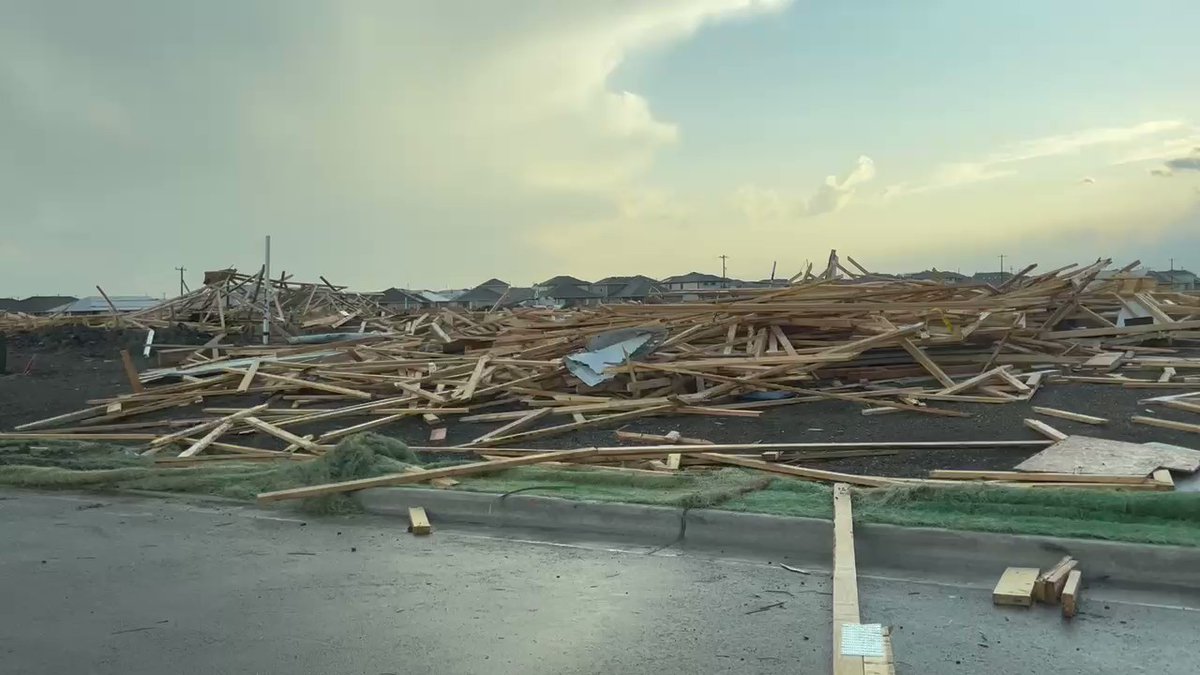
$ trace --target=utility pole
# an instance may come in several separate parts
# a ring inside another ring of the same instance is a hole
[[[185,288],[184,273],[187,269],[183,266],[173,268],[178,271],[179,271],[180,275],[179,284],[180,282],[180,289],[179,293],[181,296],[185,294]]]
[[[265,261],[263,273],[264,292],[263,297],[262,340],[262,344],[266,346],[269,342],[270,324],[270,300],[272,290],[270,272],[270,234],[265,237]]]
[[[999,256],[1000,264],[1000,272],[1003,273],[1004,271],[1004,260],[1006,256],[1004,254],[1000,254]]]
[[[722,277],[723,279],[727,278],[726,269],[726,261],[728,256],[723,254],[723,255],[718,256],[722,262]]]
[[[1174,260],[1173,258],[1169,258],[1169,270],[1172,271],[1174,270]]]

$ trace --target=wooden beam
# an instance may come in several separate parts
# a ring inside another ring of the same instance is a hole
[[[708,452],[695,453],[697,457],[716,463],[733,465],[810,480],[826,482],[840,482],[871,487],[881,487],[895,485],[895,482],[889,479],[827,471],[766,462],[759,460],[731,455]]]
[[[922,349],[907,338],[900,339],[901,346],[928,372],[945,387],[955,387],[955,381],[950,377],[934,362],[926,355]]]
[[[478,462],[450,467],[432,469],[419,473],[395,474],[261,493],[256,497],[260,503],[291,499],[305,498],[365,489],[421,482],[435,478],[464,476],[498,471],[510,468],[543,462],[575,459],[593,455],[597,452],[593,447],[573,450],[547,452],[492,461]]]
[[[1113,484],[1144,484],[1151,480],[1144,476],[1118,476],[1064,473],[1041,472],[949,470],[932,470],[929,478],[944,480],[988,480],[1022,482],[1099,483]]]
[[[1034,592],[1034,597],[1037,601],[1049,604],[1054,604],[1058,602],[1068,575],[1079,563],[1073,558],[1066,556],[1045,572],[1039,575],[1035,583]]]
[[[231,428],[235,422],[231,418],[226,418],[204,436],[191,445],[177,456],[183,458],[194,456],[201,452],[205,449]]]
[[[833,662],[832,672],[836,675],[864,675],[862,656],[842,656],[842,635],[845,624],[861,624],[857,581],[851,495],[849,486],[840,483],[834,485],[833,496],[834,517],[833,540],[833,576],[832,580]]]
[[[541,408],[528,413],[523,416],[504,425],[490,431],[478,437],[465,445],[468,447],[479,447],[485,444],[492,439],[512,433],[522,428],[529,426],[551,414],[552,408]]]
[[[1054,441],[1059,441],[1067,439],[1068,435],[1039,420],[1029,418],[1025,418],[1023,422],[1025,426],[1041,434]]]
[[[1038,568],[1009,567],[1005,571],[993,591],[993,604],[1000,605],[1032,606],[1034,587],[1040,571]]]
[[[237,391],[244,393],[249,389],[262,363],[259,358],[251,363],[250,367],[246,371],[237,388]]]
[[[1134,416],[1130,419],[1136,423],[1163,428],[1194,433],[1200,433],[1200,424],[1192,424],[1180,422],[1172,420],[1140,416]]]
[[[319,452],[318,444],[310,440],[296,435],[253,416],[248,416],[244,418],[244,422],[250,426],[262,432],[285,441],[291,445],[295,445],[311,452]]]
[[[1081,571],[1077,569],[1071,571],[1066,578],[1061,594],[1062,615],[1066,618],[1074,617],[1077,613],[1081,587]]]
[[[424,507],[409,507],[408,512],[410,521],[409,532],[415,535],[427,535],[432,532],[432,528],[430,524],[426,513]]]
[[[133,362],[128,350],[122,349],[120,353],[123,369],[133,392],[139,394],[144,392],[144,387],[140,381],[136,367]]]
[[[663,413],[676,408],[672,405],[660,405],[610,415],[594,417],[583,422],[574,422],[510,435],[493,437],[484,442],[488,445],[501,445],[521,441],[547,437],[578,429],[614,423],[645,416]]]
[[[1108,419],[1059,409],[1039,406],[1033,406],[1032,409],[1035,413],[1074,421],[1094,425],[1099,425],[1108,424]]]

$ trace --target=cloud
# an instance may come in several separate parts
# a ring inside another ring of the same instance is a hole
[[[1149,172],[1152,176],[1163,177],[1170,177],[1174,174],[1170,169],[1158,167],[1160,168],[1150,168]]]
[[[755,222],[785,220],[791,218],[808,217],[838,212],[851,203],[860,187],[874,179],[876,175],[875,163],[869,156],[861,155],[855,165],[841,178],[830,174],[821,185],[807,198],[789,196],[778,190],[749,185],[739,188],[735,195],[735,200],[744,215]]]
[[[0,31],[0,198],[6,222],[24,223],[31,261],[59,256],[56,271],[30,262],[0,271],[9,293],[86,289],[99,282],[112,292],[169,288],[171,266],[256,265],[261,234],[272,232],[280,261],[299,278],[327,277],[361,287],[394,285],[407,279],[430,285],[466,284],[521,257],[521,238],[549,221],[585,222],[631,209],[667,209],[658,197],[634,196],[661,151],[679,142],[682,131],[641,93],[614,87],[610,77],[633,54],[687,40],[705,25],[779,11],[790,0],[615,0],[608,2],[525,0],[424,3],[362,0],[351,3],[314,3],[297,12],[291,3],[251,3],[232,13],[225,3],[129,3],[122,12],[94,4],[27,3],[6,13]],[[39,224],[53,213],[54,237]]]
[[[1013,144],[974,161],[945,164],[935,169],[932,175],[922,181],[896,184],[888,187],[883,194],[886,198],[954,188],[1010,176],[1018,173],[1017,165],[1030,161],[1075,154],[1101,146],[1127,144],[1144,138],[1191,128],[1186,123],[1175,119],[1146,122],[1126,127],[1098,128],[1028,140]]]
[[[1165,163],[1167,168],[1173,171],[1200,171],[1200,155],[1195,156],[1172,159]]]
[[[1096,178],[1089,176],[1081,178],[1080,183],[1087,184],[1096,184]]]

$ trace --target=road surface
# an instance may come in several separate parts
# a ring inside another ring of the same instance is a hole
[[[7,674],[111,673],[125,675],[244,673],[321,674],[599,674],[822,673],[830,671],[830,582],[826,573],[796,574],[762,560],[716,559],[642,547],[554,541],[514,533],[436,529],[431,537],[411,537],[402,520],[379,517],[308,518],[293,512],[123,496],[0,491],[0,670]],[[995,608],[988,588],[860,576],[863,620],[893,625],[897,672],[914,674],[1117,673],[1192,674],[1200,670],[1193,644],[1200,614],[1162,597],[1125,593],[1108,598],[1100,589],[1084,600],[1082,614],[1069,624],[1052,608]]]

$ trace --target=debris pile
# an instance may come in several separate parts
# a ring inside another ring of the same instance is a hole
[[[810,276],[787,287],[740,291],[718,302],[520,310],[478,313],[449,308],[398,316],[334,286],[270,281],[231,272],[161,307],[113,319],[148,326],[174,311],[176,321],[223,327],[204,347],[171,353],[177,362],[136,375],[134,393],[96,401],[87,409],[23,425],[4,437],[144,442],[146,453],[182,462],[218,461],[223,458],[319,456],[345,436],[416,416],[438,429],[451,420],[499,423],[496,428],[452,450],[483,456],[477,468],[454,467],[447,477],[532,462],[614,463],[658,461],[649,471],[701,465],[735,465],[804,478],[869,486],[894,485],[911,479],[852,476],[791,465],[816,453],[886,451],[890,448],[803,444],[721,446],[672,440],[647,447],[616,446],[546,454],[520,445],[582,428],[618,426],[636,417],[665,415],[758,416],[764,409],[830,399],[860,405],[864,416],[902,413],[969,418],[973,413],[943,404],[1002,404],[1031,399],[1045,385],[1078,381],[1186,391],[1146,402],[1197,413],[1199,405],[1186,399],[1200,390],[1200,361],[1179,348],[1200,337],[1200,296],[1154,290],[1149,280],[1106,270],[1110,260],[1029,276],[1032,266],[998,286],[891,279],[868,273]],[[1081,470],[1050,470],[1046,476],[943,473],[930,481],[984,480],[1033,485],[1094,485],[1163,490],[1169,478],[1150,474],[1170,464],[1161,462],[1140,473],[1108,472],[1106,480],[1078,480]],[[222,334],[261,319],[262,289],[271,288],[273,311],[290,328],[356,331],[318,335],[261,347],[224,343]],[[1067,437],[1046,421],[1025,421],[1048,441],[1016,441],[1042,448]],[[1101,425],[1107,420],[1083,412],[1041,408],[1038,414]],[[436,471],[426,477],[404,474],[366,479],[373,485],[391,485],[443,476]],[[1194,432],[1200,425],[1141,416],[1135,421]],[[363,487],[356,483],[339,485],[335,492]]]

